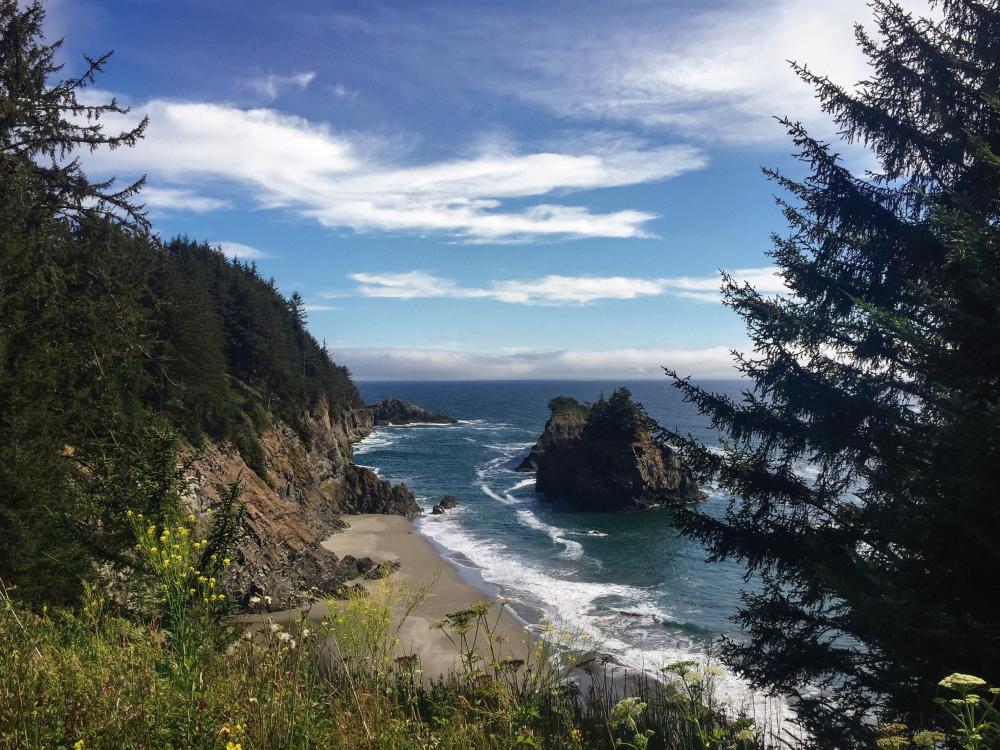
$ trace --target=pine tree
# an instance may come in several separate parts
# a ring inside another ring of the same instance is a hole
[[[81,75],[52,82],[64,67],[54,61],[63,41],[46,44],[42,43],[45,12],[40,0],[36,0],[22,9],[16,0],[0,0],[0,166],[6,174],[15,168],[30,171],[34,177],[31,203],[53,214],[73,218],[114,217],[123,227],[145,231],[149,226],[142,207],[134,201],[144,182],[142,178],[120,189],[115,189],[115,180],[91,181],[83,171],[76,153],[81,149],[132,147],[142,136],[149,121],[144,117],[135,128],[112,135],[105,133],[101,118],[107,115],[125,115],[130,111],[114,99],[104,104],[92,105],[80,104],[78,93],[93,84],[111,56],[110,52],[95,58],[85,57],[86,65]]]
[[[706,543],[712,559],[741,559],[757,585],[748,587],[736,618],[747,638],[725,644],[724,659],[754,684],[796,697],[798,718],[822,747],[871,746],[870,719],[912,720],[929,711],[937,680],[959,670],[1000,682],[1000,282],[1000,7],[995,0],[952,0],[936,4],[937,20],[915,18],[888,0],[874,1],[877,36],[856,28],[857,43],[873,66],[871,78],[848,90],[800,65],[795,70],[811,86],[847,142],[866,146],[881,167],[860,176],[847,168],[830,145],[813,138],[800,123],[784,120],[810,176],[800,180],[767,171],[789,196],[779,201],[790,226],[789,236],[775,236],[772,256],[791,292],[771,298],[726,278],[724,300],[745,319],[754,352],[736,357],[739,370],[754,383],[740,400],[718,395],[668,371],[681,391],[726,435],[721,455],[675,433],[665,433],[705,479],[712,478],[734,498],[721,518],[693,509],[678,512],[681,529]],[[812,480],[802,469],[808,463],[819,472]]]

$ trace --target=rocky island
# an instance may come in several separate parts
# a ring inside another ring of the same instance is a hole
[[[551,415],[540,438],[516,470],[536,473],[536,489],[545,495],[564,500],[580,510],[608,511],[639,510],[655,506],[701,501],[705,497],[675,452],[655,439],[652,433],[653,421],[625,388],[619,388],[607,399],[602,398],[594,405],[582,404],[564,395],[553,399],[549,405]]]
[[[371,412],[374,426],[382,426],[414,424],[453,424],[458,421],[454,418],[429,411],[413,403],[394,397],[390,397],[366,407]]]

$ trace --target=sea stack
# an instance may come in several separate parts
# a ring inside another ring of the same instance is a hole
[[[432,412],[412,403],[394,397],[390,397],[366,407],[372,415],[375,426],[403,425],[419,423],[428,424],[453,424],[457,422],[455,418]]]
[[[535,471],[536,489],[544,495],[564,500],[576,509],[594,511],[642,510],[650,507],[695,502],[705,498],[675,452],[654,438],[652,431],[654,424],[641,405],[633,401],[628,389],[620,388],[609,397],[589,406],[566,396],[555,397],[549,404],[551,414],[539,439],[529,454],[518,467],[518,471]]]

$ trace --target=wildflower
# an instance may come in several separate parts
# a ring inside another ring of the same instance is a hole
[[[269,624],[269,628],[270,632],[275,633],[281,630],[281,626],[278,624],[273,622]]]
[[[126,512],[127,517],[132,518],[134,514],[132,510],[130,509]]]
[[[287,632],[281,632],[278,636],[278,640],[285,642],[290,641],[293,637]]]
[[[229,567],[231,563],[231,562],[230,558],[225,558],[224,557],[223,562],[224,567]]]
[[[264,599],[265,604],[270,605],[272,602],[272,597],[268,596],[265,596]]]
[[[942,687],[960,692],[963,692],[974,688],[984,686],[986,681],[976,676],[959,673],[954,673],[941,680],[938,684]]]
[[[226,746],[226,750],[242,750],[242,746],[241,743],[235,743],[227,740]]]
[[[187,520],[192,523],[194,523],[196,519],[194,515],[195,514],[190,514],[187,516]]]
[[[85,745],[83,738],[74,743],[73,748],[75,750],[83,750],[83,749]]]
[[[255,605],[260,603],[261,602],[261,598],[257,596],[254,596],[250,597],[249,602],[251,605]]]
[[[755,736],[753,730],[749,728],[744,728],[735,735],[735,739],[738,741],[755,741]]]
[[[934,731],[923,731],[916,734],[913,739],[915,744],[919,747],[924,748],[932,748],[938,744],[944,742],[946,737],[943,733]]]

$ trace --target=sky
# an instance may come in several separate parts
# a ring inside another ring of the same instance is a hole
[[[67,71],[79,71],[83,55],[115,50],[106,72],[86,95],[93,102],[113,95],[132,107],[131,116],[107,121],[109,131],[150,116],[146,137],[137,147],[85,156],[90,176],[148,177],[143,197],[155,230],[165,238],[182,234],[220,246],[228,255],[252,261],[288,295],[297,290],[307,302],[310,330],[358,379],[662,378],[662,365],[698,377],[733,377],[730,350],[749,347],[741,318],[719,302],[720,268],[770,294],[784,290],[767,254],[772,233],[787,231],[762,165],[802,174],[779,116],[804,122],[817,137],[836,139],[835,128],[787,64],[793,59],[850,86],[869,72],[852,39],[854,22],[872,23],[864,0],[659,0],[488,2],[185,0],[48,0],[47,34],[64,38]],[[838,147],[853,170],[872,166],[861,148]],[[919,12],[924,0],[904,3]]]

